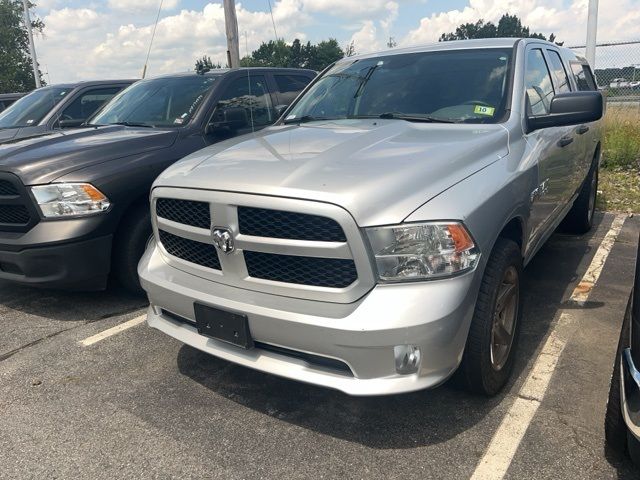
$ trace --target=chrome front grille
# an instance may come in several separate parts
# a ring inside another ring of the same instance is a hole
[[[274,294],[338,302],[351,302],[363,295],[374,285],[373,271],[362,236],[352,217],[344,210],[334,205],[320,202],[223,192],[157,187],[152,194],[152,205],[154,229],[165,261],[175,267],[211,280],[243,288]],[[227,254],[215,249],[212,232],[215,228],[229,230],[235,247]],[[206,204],[208,212],[201,206]]]

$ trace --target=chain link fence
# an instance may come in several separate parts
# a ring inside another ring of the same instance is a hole
[[[637,103],[640,107],[640,39],[635,41],[613,42],[605,42],[597,44],[596,49],[595,74],[599,88],[607,95],[608,103],[621,102],[628,102]],[[569,47],[581,56],[585,56],[585,46]]]

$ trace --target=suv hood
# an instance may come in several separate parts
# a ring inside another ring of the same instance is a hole
[[[500,125],[413,123],[401,120],[341,120],[296,125],[274,126],[252,135],[226,141],[192,154],[169,168],[157,179],[155,186],[169,186],[230,191],[317,200],[338,205],[349,211],[361,227],[401,222],[417,208],[438,194],[508,154],[508,132]]]
[[[178,131],[118,126],[106,126],[76,129],[68,131],[58,131],[36,136],[6,142],[0,145],[0,171],[16,173],[25,185],[47,184],[58,178],[79,169],[116,159],[171,146],[178,135]]]

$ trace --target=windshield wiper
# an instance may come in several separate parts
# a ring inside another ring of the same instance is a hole
[[[139,127],[152,128],[156,127],[154,125],[146,124],[147,123],[133,122],[123,121],[121,122],[115,122],[108,124],[111,125],[120,125],[132,127]]]
[[[387,119],[399,119],[414,122],[437,123],[460,123],[459,121],[446,119],[435,117],[429,116],[411,115],[399,113],[390,112],[386,112],[379,115],[378,114],[378,118]]]
[[[304,115],[298,118],[288,118],[283,121],[284,124],[303,123],[314,121],[326,120],[329,118],[321,117],[315,117],[311,115]]]

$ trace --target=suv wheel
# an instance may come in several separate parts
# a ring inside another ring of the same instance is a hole
[[[148,204],[143,204],[134,208],[121,222],[114,242],[113,251],[113,271],[115,278],[119,284],[129,291],[136,294],[140,294],[144,293],[140,285],[137,269],[138,263],[143,254],[152,232],[149,208]]]
[[[499,392],[509,379],[513,366],[519,328],[521,305],[520,285],[523,267],[520,249],[516,243],[499,237],[488,261],[481,285],[461,365],[461,373],[468,389],[473,392],[491,396]]]
[[[592,168],[580,191],[579,195],[575,201],[573,206],[565,218],[562,224],[562,229],[570,233],[579,234],[583,234],[587,232],[592,228],[597,196],[599,170],[597,162]]]

